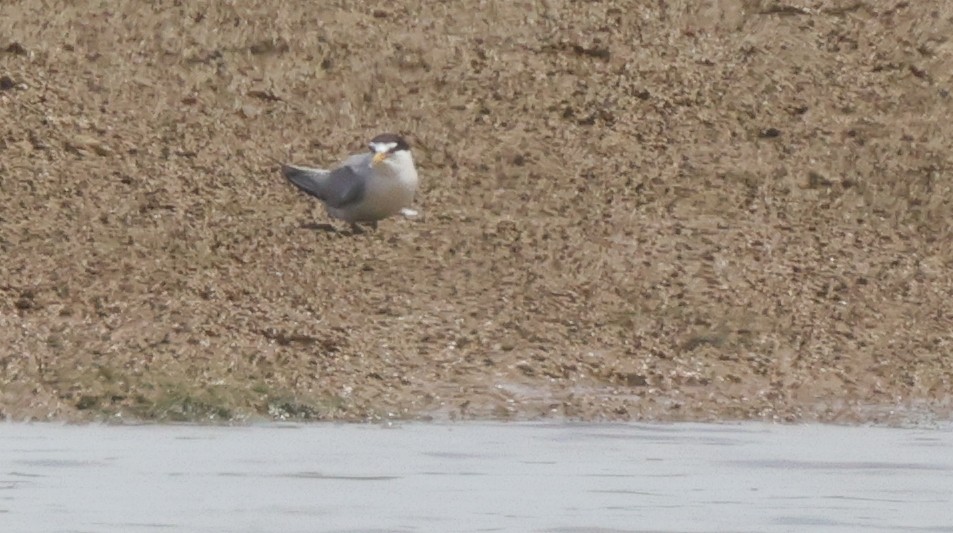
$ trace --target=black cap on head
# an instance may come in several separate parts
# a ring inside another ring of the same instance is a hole
[[[409,145],[405,139],[399,135],[392,133],[383,133],[374,137],[369,143],[374,151],[374,145],[380,146],[385,145],[391,145],[387,151],[391,153],[402,150],[410,150]]]

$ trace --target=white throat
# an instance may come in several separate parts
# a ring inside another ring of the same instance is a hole
[[[418,178],[411,152],[407,150],[398,150],[382,161],[378,168],[379,170],[384,172],[404,183],[415,188]]]

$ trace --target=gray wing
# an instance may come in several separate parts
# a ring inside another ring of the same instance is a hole
[[[342,164],[342,166],[347,166],[357,168],[364,168],[369,167],[373,154],[366,152],[361,152],[363,153],[354,154],[348,157]]]
[[[320,199],[331,207],[340,208],[359,201],[364,196],[365,184],[364,178],[360,175],[350,166],[343,166],[331,171],[301,167],[290,165],[282,165],[282,174],[293,184],[305,192]]]

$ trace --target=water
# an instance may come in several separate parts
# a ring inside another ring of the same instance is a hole
[[[253,427],[0,425],[0,532],[264,532],[503,531],[556,533],[674,531],[953,531],[953,427],[926,429],[774,425],[430,424],[412,424],[389,427],[358,425],[274,425]]]

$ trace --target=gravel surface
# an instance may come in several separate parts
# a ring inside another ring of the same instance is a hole
[[[0,419],[226,421],[262,418],[372,420],[385,418],[667,420],[747,419],[900,422],[916,417],[949,417],[953,406],[953,7],[942,1],[717,1],[695,2],[430,0],[346,2],[183,2],[7,0],[0,14]],[[319,166],[338,161],[384,130],[405,133],[413,148],[422,180],[413,218],[396,217],[359,236],[330,221],[319,204],[285,184],[278,171],[280,161]]]

